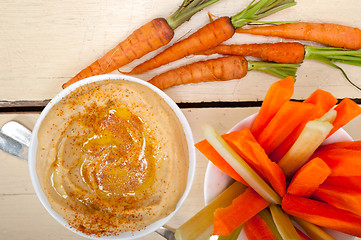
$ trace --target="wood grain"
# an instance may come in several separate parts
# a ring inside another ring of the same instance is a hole
[[[0,0],[0,8],[2,12],[0,16],[0,86],[0,101],[42,101],[54,97],[61,89],[61,85],[82,69],[104,54],[138,27],[156,17],[168,17],[182,1],[152,0],[140,0],[126,1],[122,0],[64,1],[51,0],[47,1],[36,0],[26,1]],[[167,94],[177,102],[228,101],[253,101],[262,100],[265,93],[271,83],[278,79],[263,73],[251,71],[245,78],[226,82],[205,83],[174,87],[166,90]],[[333,22],[361,28],[361,1],[355,0],[340,1],[336,0],[299,0],[295,6],[267,18],[273,20],[294,20],[320,22]],[[352,87],[343,77],[340,72],[321,63],[308,60],[304,62],[298,72],[295,98],[304,99],[315,89],[320,88],[330,91],[339,98],[361,98],[361,92]],[[245,7],[251,1],[222,0],[197,14],[188,22],[177,28],[173,42],[192,33],[209,21],[206,12],[210,12],[217,16],[231,16]],[[200,56],[186,58],[155,70],[138,76],[146,81],[156,74],[172,68],[205,58]],[[228,43],[273,42],[281,39],[237,34]],[[354,82],[361,86],[361,78],[359,74],[359,67],[351,66],[343,66]],[[125,71],[151,57],[160,50],[121,69]]]

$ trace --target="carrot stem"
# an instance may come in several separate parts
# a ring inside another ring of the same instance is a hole
[[[266,62],[248,61],[248,70],[255,70],[265,72],[280,78],[285,78],[289,76],[296,77],[297,67],[301,66],[299,65],[301,64],[290,64],[276,63]]]
[[[255,3],[254,4],[255,0],[253,0],[246,8],[231,18],[232,25],[236,28],[239,28],[247,24],[252,22],[256,22],[260,19],[268,16],[282,10],[296,5],[296,2],[293,0],[261,0]],[[266,24],[285,23],[283,22],[272,22],[262,21],[262,23]]]
[[[327,47],[319,47],[305,46],[305,59],[317,60],[335,68],[341,71],[344,76],[350,84],[360,90],[361,88],[351,81],[343,69],[332,62],[338,62],[357,66],[361,66],[361,51],[353,50],[348,50],[343,48]]]
[[[201,0],[184,0],[180,7],[171,15],[166,19],[169,25],[173,30],[175,29],[182,24],[187,21],[196,13],[206,7],[220,0],[205,0],[207,1]]]

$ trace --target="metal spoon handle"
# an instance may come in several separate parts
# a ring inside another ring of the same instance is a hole
[[[174,230],[171,229],[167,227],[161,227],[155,231],[157,232],[157,233],[163,237],[168,240],[175,240],[176,238],[175,239],[175,234]]]
[[[28,157],[28,146],[26,146],[18,141],[5,134],[1,132],[0,133],[0,149],[6,152],[19,158],[27,161]]]
[[[14,121],[10,121],[4,125],[0,130],[0,149],[6,152],[19,158],[27,161],[28,157],[28,150],[30,143],[31,131],[21,124]]]
[[[9,121],[2,126],[0,132],[10,137],[28,147],[30,146],[31,132],[30,130],[23,125],[17,122],[13,121]]]

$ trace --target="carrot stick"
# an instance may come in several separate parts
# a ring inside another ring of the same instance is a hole
[[[290,184],[286,192],[297,196],[310,197],[315,190],[322,184],[331,173],[331,170],[323,160],[319,158],[314,158],[307,163],[298,170],[292,179]]]
[[[339,187],[346,189],[357,191],[361,192],[361,176],[330,176],[325,180],[324,184],[327,185],[329,185]]]
[[[265,200],[252,189],[248,188],[246,191],[233,200],[231,205],[225,208],[220,208],[215,211],[214,216],[214,234],[217,235],[226,236],[232,233],[232,231],[250,219],[270,204]]]
[[[288,101],[283,105],[269,123],[259,135],[257,138],[257,140],[267,153],[268,154],[275,150],[287,137],[302,121],[305,117],[308,118],[311,114],[315,107],[313,104]]]
[[[299,136],[307,123],[309,121],[313,120],[322,116],[327,112],[337,103],[337,99],[333,95],[328,92],[318,89],[311,94],[304,102],[307,103],[313,103],[316,107],[315,109],[308,118],[305,117],[300,125],[294,130],[292,132],[269,156],[273,161],[277,162],[287,153]]]
[[[332,206],[326,203],[321,202],[302,197],[294,196],[290,194],[286,194],[282,202],[282,209],[289,214],[302,219],[319,226],[328,228],[348,234],[359,237],[361,237],[361,217],[357,215],[352,213]]]
[[[316,152],[323,151],[325,151],[335,149],[343,149],[356,150],[361,151],[361,141],[349,141],[347,142],[338,142],[325,145],[320,146],[317,150]]]
[[[351,212],[360,216],[361,216],[361,192],[352,190],[345,189],[338,187],[334,186],[330,186],[322,184],[315,191],[312,196],[316,199],[327,203],[337,208],[343,209]]]
[[[286,186],[285,177],[280,167],[275,163],[270,160],[267,155],[263,149],[256,140],[248,128],[242,130],[229,133],[229,134],[224,135],[224,138],[229,145],[261,176],[264,180],[270,184],[273,188],[281,197],[285,194],[286,190]]]
[[[336,47],[351,49],[361,49],[361,30],[357,28],[335,24],[329,23],[319,23],[299,22],[297,23],[287,23],[278,25],[253,27],[248,29],[243,29],[241,28],[236,30],[237,33],[245,33],[257,35],[272,36],[284,38],[288,39],[303,40],[312,41],[331,46]]]
[[[234,35],[234,29],[242,26],[283,9],[295,5],[294,1],[281,0],[278,4],[274,5],[274,0],[261,0],[256,3],[251,2],[244,10],[232,17],[221,17],[209,23],[188,37],[174,44],[159,54],[132,69],[128,74],[137,74],[145,72],[185,57],[189,55],[204,51],[210,48],[212,48],[229,39]]]
[[[361,107],[359,106],[353,101],[348,98],[344,98],[335,108],[337,112],[337,116],[334,122],[333,123],[334,127],[333,128],[329,134],[329,136],[331,135],[343,126],[345,125],[353,119],[361,114]]]
[[[137,29],[115,47],[108,52],[102,57],[98,59],[80,72],[61,87],[65,88],[73,83],[85,78],[92,76],[111,72],[143,56],[148,53],[168,44],[174,35],[174,30],[183,23],[191,18],[195,13],[220,0],[209,0],[205,1],[197,0],[184,0],[182,4],[177,11],[166,19],[162,18],[156,18]]]
[[[195,147],[204,155],[216,166],[226,174],[237,181],[241,182],[246,185],[248,185],[238,173],[226,162],[223,158],[211,145],[207,140],[203,140],[195,144]],[[221,136],[224,138],[225,134]]]
[[[361,151],[345,149],[333,149],[331,150],[318,152],[314,153],[312,157],[319,157],[330,167],[332,171],[330,176],[361,176],[361,171],[360,173],[361,165]]]
[[[163,90],[173,86],[184,84],[204,82],[215,81],[223,81],[242,78],[252,69],[260,71],[268,72],[282,78],[286,75],[294,75],[299,65],[291,64],[276,64],[278,63],[271,64],[264,62],[248,62],[243,56],[230,56],[228,57],[223,57],[215,59],[211,59],[206,61],[200,61],[171,70],[158,75],[148,81],[155,86]]]
[[[219,45],[203,52],[198,53],[196,54],[203,55],[219,54],[228,55],[251,56],[263,59],[267,61],[282,63],[300,63],[303,61],[305,52],[304,46],[302,44],[295,42],[280,42],[278,43],[269,43],[253,44],[231,45]]]
[[[276,238],[273,234],[271,230],[268,226],[266,222],[257,214],[245,223],[244,228],[243,228],[248,239],[249,240],[276,240]]]
[[[257,138],[260,133],[268,124],[277,112],[285,102],[289,101],[294,91],[294,81],[295,81],[293,77],[288,77],[278,81],[272,84],[267,92],[259,112],[253,123],[251,127],[251,131],[253,135]]]

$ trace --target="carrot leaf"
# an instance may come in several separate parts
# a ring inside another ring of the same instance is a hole
[[[175,29],[183,23],[187,21],[196,13],[206,7],[220,0],[184,0],[180,7],[171,15],[166,19],[168,24],[173,30]]]
[[[204,125],[203,130],[205,137],[207,140],[228,163],[254,190],[268,202],[276,204],[280,204],[281,200],[280,196],[250,167],[225,141],[215,130],[214,128],[209,125]]]
[[[276,76],[276,77],[285,78],[289,76],[296,78],[296,76],[297,68],[301,65],[299,64],[288,64],[278,63],[268,62],[252,61],[248,61],[248,70],[255,70],[260,71]]]
[[[361,66],[361,51],[355,50],[350,50],[342,48],[328,47],[321,47],[305,46],[305,59],[309,59],[319,61],[329,65],[341,71],[344,76],[351,85],[355,87],[359,90],[361,90],[361,88],[351,81],[343,69],[337,65],[332,62],[338,62],[351,65]]]
[[[239,28],[247,24],[252,22],[256,22],[260,19],[268,16],[282,10],[296,5],[296,2],[293,0],[261,0],[255,3],[254,4],[255,0],[253,0],[246,8],[237,14],[232,17],[231,18],[232,25],[236,28]],[[275,22],[261,22],[267,24],[272,24],[277,23]],[[285,23],[283,22],[277,22],[278,23]]]

